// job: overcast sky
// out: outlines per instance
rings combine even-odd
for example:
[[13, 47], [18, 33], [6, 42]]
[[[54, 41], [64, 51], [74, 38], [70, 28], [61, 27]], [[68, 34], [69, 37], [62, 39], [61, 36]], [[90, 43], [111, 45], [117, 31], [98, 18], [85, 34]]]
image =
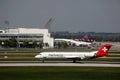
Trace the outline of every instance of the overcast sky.
[[90, 31], [101, 32], [120, 32], [120, 0], [0, 0], [0, 27], [2, 30], [4, 26], [5, 28], [5, 23], [4, 23], [6, 20], [10, 22], [9, 26], [14, 27], [28, 27], [39, 28], [43, 28], [45, 24], [48, 20], [49, 18], [53, 18], [52, 29], [52, 31], [65, 31], [76, 32], [80, 31], [81, 32], [85, 31], [86, 32]]

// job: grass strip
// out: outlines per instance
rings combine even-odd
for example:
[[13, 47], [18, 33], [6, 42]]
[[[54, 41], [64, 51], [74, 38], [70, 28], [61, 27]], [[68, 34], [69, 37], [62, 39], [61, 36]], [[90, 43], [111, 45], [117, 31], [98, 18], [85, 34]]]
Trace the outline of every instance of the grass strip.
[[114, 68], [98, 67], [0, 67], [0, 80], [120, 80], [120, 68]]

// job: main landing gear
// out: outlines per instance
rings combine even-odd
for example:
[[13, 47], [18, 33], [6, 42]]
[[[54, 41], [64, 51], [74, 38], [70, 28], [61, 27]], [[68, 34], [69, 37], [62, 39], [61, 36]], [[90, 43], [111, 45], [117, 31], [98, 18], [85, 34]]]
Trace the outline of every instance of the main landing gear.
[[76, 59], [73, 59], [73, 63], [76, 63]]

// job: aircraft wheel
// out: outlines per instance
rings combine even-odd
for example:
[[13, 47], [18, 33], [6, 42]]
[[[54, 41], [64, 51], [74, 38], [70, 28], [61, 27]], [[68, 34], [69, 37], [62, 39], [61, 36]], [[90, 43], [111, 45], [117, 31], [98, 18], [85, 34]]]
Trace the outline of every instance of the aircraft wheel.
[[73, 63], [76, 63], [76, 59], [73, 59]]
[[44, 59], [42, 59], [42, 63], [44, 63]]

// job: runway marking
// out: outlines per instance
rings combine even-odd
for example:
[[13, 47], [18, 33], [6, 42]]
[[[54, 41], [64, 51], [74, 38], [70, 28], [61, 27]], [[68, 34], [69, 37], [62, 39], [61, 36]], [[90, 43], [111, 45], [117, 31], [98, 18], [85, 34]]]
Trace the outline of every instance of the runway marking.
[[105, 63], [107, 64], [103, 63], [105, 64], [93, 63], [0, 63], [0, 66], [79, 66], [84, 67], [82, 66], [89, 67], [120, 67], [120, 64], [109, 64]]

